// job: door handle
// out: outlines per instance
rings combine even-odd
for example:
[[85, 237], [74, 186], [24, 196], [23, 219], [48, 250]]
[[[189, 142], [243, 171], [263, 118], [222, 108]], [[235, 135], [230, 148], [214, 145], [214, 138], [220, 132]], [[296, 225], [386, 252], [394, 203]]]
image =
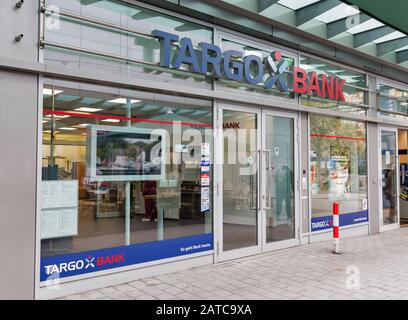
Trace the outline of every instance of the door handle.
[[[250, 209], [253, 210], [257, 210], [257, 212], [259, 207], [258, 204], [258, 190], [257, 186], [258, 184], [258, 172], [259, 170], [257, 153], [255, 151], [253, 154], [255, 158], [251, 164], [250, 181]], [[253, 165], [257, 166], [256, 167], [256, 172], [254, 176], [253, 172]], [[254, 194], [255, 192], [255, 196], [254, 198]], [[254, 178], [255, 175], [255, 180]]]
[[270, 158], [271, 150], [267, 149], [263, 151], [265, 158], [264, 158], [266, 178], [265, 181], [265, 191], [263, 197], [264, 197], [263, 206], [263, 210], [267, 210], [271, 209], [271, 197], [270, 191], [271, 173], [271, 169]]

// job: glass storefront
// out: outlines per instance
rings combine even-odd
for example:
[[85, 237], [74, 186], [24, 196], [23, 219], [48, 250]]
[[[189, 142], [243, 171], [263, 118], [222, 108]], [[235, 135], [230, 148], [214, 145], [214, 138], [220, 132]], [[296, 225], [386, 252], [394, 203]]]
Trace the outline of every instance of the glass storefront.
[[[42, 282], [56, 274], [63, 277], [211, 250], [212, 246], [212, 157], [213, 153], [212, 134], [213, 113], [211, 101], [202, 100], [73, 82], [46, 79], [43, 91], [44, 104], [43, 109], [42, 183], [41, 276]], [[72, 261], [76, 261], [77, 265], [66, 267]]]
[[332, 202], [338, 202], [340, 206], [340, 226], [352, 225], [368, 221], [367, 163], [367, 147], [366, 124], [362, 122], [352, 121], [343, 119], [312, 115], [310, 119], [310, 180], [312, 212], [312, 232], [331, 228], [332, 216]]
[[[231, 110], [219, 103], [215, 109], [222, 116], [216, 121], [223, 134], [218, 156], [224, 160], [222, 168], [222, 185], [216, 187], [221, 212], [213, 212], [213, 186], [216, 180], [213, 176], [214, 142], [212, 97], [201, 99], [185, 97], [183, 93], [167, 94], [45, 78], [43, 94], [41, 247], [41, 281], [59, 277], [68, 277], [120, 267], [124, 267], [213, 250], [213, 215], [219, 217], [219, 261], [224, 251], [228, 254], [249, 249], [247, 253], [264, 252], [282, 246], [299, 244], [301, 235], [298, 228], [305, 232], [329, 230], [332, 225], [332, 203], [340, 203], [340, 225], [345, 226], [368, 222], [367, 158], [367, 140], [366, 123], [318, 115], [309, 115], [310, 127], [300, 128], [301, 116], [296, 110], [273, 110], [282, 101], [340, 112], [366, 115], [368, 102], [367, 75], [310, 57], [278, 50], [220, 31], [214, 40], [214, 29], [157, 11], [115, 0], [86, 1], [46, 0], [47, 6], [58, 8], [61, 20], [56, 28], [45, 20], [44, 49], [44, 62], [53, 65], [162, 82], [167, 93], [166, 83], [181, 84], [191, 88], [250, 95], [254, 98], [253, 105], [242, 106], [238, 100]], [[191, 39], [194, 50], [189, 48], [187, 58], [205, 56], [199, 43], [214, 44], [218, 50], [207, 55], [208, 61], [204, 73], [199, 73], [185, 60], [176, 68], [171, 62], [167, 68], [161, 64], [164, 55], [159, 39], [151, 35], [153, 29], [179, 36], [180, 41], [173, 41], [168, 52], [172, 62], [182, 50], [182, 38]], [[344, 100], [309, 90], [307, 94], [295, 93], [295, 67], [302, 69], [307, 78], [313, 71], [317, 87], [330, 78], [331, 90], [344, 96]], [[311, 225], [300, 225], [300, 190], [308, 190], [307, 181], [311, 190]], [[300, 179], [299, 172], [306, 178], [307, 172], [300, 164], [299, 143], [310, 139], [310, 181]], [[255, 105], [259, 98], [264, 102], [270, 98], [271, 105]], [[220, 76], [210, 74], [218, 67], [223, 71]], [[299, 137], [310, 128], [310, 138]], [[230, 78], [224, 74], [229, 67]], [[337, 90], [340, 82], [343, 89]]]

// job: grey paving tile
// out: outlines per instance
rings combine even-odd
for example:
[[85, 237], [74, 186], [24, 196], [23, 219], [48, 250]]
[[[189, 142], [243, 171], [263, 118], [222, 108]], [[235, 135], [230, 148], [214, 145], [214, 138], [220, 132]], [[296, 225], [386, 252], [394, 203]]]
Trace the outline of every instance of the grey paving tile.
[[[338, 256], [331, 254], [331, 242], [321, 242], [257, 256], [244, 258], [216, 265], [195, 268], [134, 281], [114, 286], [63, 297], [62, 299], [159, 299], [171, 300], [204, 299], [226, 300], [233, 299], [293, 299], [297, 300], [320, 299], [401, 299], [408, 300], [408, 275], [406, 267], [408, 263], [408, 250], [406, 250], [407, 228], [372, 236], [366, 236], [348, 239], [341, 239], [341, 244], [344, 255]], [[349, 276], [346, 272], [347, 266], [357, 266], [359, 270], [359, 279], [360, 288], [349, 289], [346, 285]]]

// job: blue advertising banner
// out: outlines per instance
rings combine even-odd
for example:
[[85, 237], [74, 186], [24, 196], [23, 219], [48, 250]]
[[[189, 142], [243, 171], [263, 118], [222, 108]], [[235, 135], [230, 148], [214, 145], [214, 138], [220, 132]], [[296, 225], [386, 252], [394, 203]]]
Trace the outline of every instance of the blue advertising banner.
[[[340, 227], [345, 226], [368, 222], [368, 209], [363, 211], [342, 214], [341, 213], [339, 217]], [[330, 216], [314, 217], [311, 221], [311, 228], [312, 232], [317, 231], [324, 230], [332, 228], [333, 224], [333, 218], [331, 214]]]
[[45, 257], [41, 259], [41, 265], [40, 280], [44, 281], [84, 274], [104, 270], [157, 260], [180, 256], [211, 250], [213, 249], [213, 233], [185, 237], [145, 243], [91, 251], [70, 254], [50, 257]]

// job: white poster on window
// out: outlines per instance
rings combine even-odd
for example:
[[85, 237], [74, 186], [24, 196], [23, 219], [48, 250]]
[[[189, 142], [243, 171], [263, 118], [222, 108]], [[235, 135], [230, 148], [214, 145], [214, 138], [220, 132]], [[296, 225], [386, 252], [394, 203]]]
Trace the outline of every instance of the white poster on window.
[[59, 237], [60, 223], [60, 217], [59, 210], [48, 210], [42, 212], [41, 237], [42, 239]]
[[204, 201], [209, 201], [210, 199], [210, 188], [208, 187], [202, 187], [201, 190], [201, 200]]
[[391, 163], [391, 155], [390, 151], [385, 151], [385, 159], [386, 165], [390, 165]]
[[42, 181], [42, 220], [41, 239], [48, 239], [71, 236], [74, 236], [78, 234], [78, 180], [60, 180], [55, 181]]
[[368, 200], [367, 198], [363, 198], [361, 201], [362, 207], [363, 212], [364, 210], [368, 210]]
[[67, 207], [74, 207], [78, 206], [78, 180], [60, 180], [55, 181], [42, 181], [42, 209], [56, 208]]
[[60, 186], [60, 196], [59, 194], [60, 207], [76, 207], [78, 202], [78, 181], [76, 180], [72, 180], [68, 181], [61, 181]]
[[59, 199], [58, 200], [59, 195], [60, 181], [43, 181], [42, 186], [42, 209], [52, 208], [54, 207], [58, 207]]
[[201, 143], [201, 155], [204, 156], [210, 156], [210, 144], [208, 143]]
[[77, 229], [78, 225], [77, 220], [77, 209], [75, 208], [73, 209], [68, 209], [60, 210], [60, 218], [59, 235], [62, 236], [70, 236], [77, 235], [78, 233]]
[[330, 162], [329, 188], [329, 200], [342, 200], [348, 198], [347, 184], [349, 176], [348, 173], [348, 161], [347, 157], [343, 156], [332, 156]]
[[209, 186], [210, 184], [210, 178], [208, 173], [202, 173], [201, 176], [201, 186]]

